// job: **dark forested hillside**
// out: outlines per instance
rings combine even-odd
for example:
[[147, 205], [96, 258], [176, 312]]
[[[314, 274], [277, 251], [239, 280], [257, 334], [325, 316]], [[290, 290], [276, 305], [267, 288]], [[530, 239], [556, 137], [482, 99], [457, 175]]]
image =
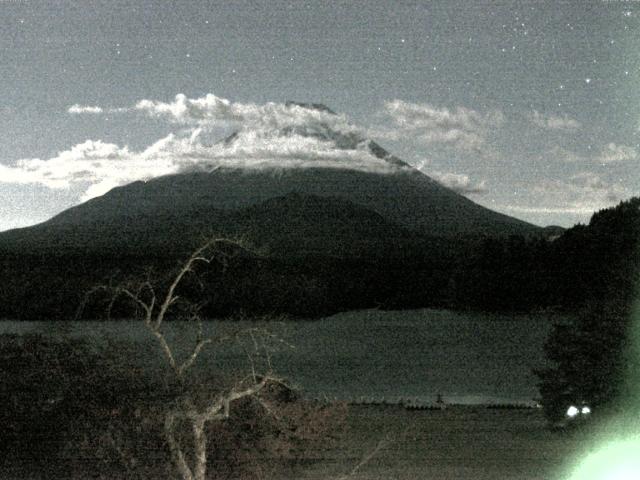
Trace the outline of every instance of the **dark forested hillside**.
[[[556, 288], [560, 297], [575, 305], [571, 323], [555, 325], [546, 345], [546, 354], [552, 362], [551, 367], [537, 371], [546, 415], [553, 421], [563, 418], [568, 405], [586, 404], [600, 412], [606, 412], [621, 406], [626, 408], [637, 403], [639, 365], [637, 361], [637, 331], [638, 312], [634, 305], [640, 280], [640, 198], [636, 198], [594, 214], [589, 225], [574, 228], [561, 237], [555, 246], [551, 260], [560, 266], [555, 273]], [[567, 272], [562, 283], [562, 272]]]
[[[550, 308], [573, 311], [590, 302], [631, 294], [631, 284], [637, 276], [638, 260], [632, 254], [638, 234], [637, 213], [639, 198], [595, 214], [589, 224], [573, 227], [554, 240], [538, 236], [476, 237], [432, 237], [416, 234], [359, 205], [335, 198], [291, 194], [232, 212], [221, 212], [214, 221], [225, 228], [217, 234], [243, 238], [256, 254], [233, 259], [224, 273], [213, 269], [205, 274], [206, 288], [197, 294], [208, 302], [204, 312], [212, 316], [226, 316], [241, 310], [250, 313], [286, 313], [305, 317], [358, 308], [395, 308], [440, 307], [494, 311], [528, 311]], [[49, 231], [45, 237], [29, 237], [32, 243], [26, 243], [19, 230], [0, 238], [2, 318], [68, 318], [74, 314], [84, 295], [93, 286], [152, 272], [159, 281], [206, 236], [202, 230], [174, 219], [169, 232], [156, 230], [166, 224], [150, 224], [146, 229], [134, 226], [119, 232], [106, 228], [90, 242], [76, 233], [82, 229], [66, 227]], [[99, 316], [101, 312], [89, 310], [89, 315]]]

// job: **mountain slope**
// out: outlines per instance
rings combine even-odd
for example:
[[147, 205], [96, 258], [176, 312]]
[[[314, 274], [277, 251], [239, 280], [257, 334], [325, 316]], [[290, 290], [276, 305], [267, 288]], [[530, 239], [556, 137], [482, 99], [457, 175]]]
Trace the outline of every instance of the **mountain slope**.
[[239, 211], [229, 216], [228, 221], [231, 231], [246, 235], [251, 243], [266, 248], [270, 255], [275, 255], [280, 257], [317, 255], [344, 258], [366, 258], [373, 259], [391, 256], [398, 256], [403, 246], [407, 247], [416, 241], [416, 237], [400, 226], [390, 222], [380, 215], [353, 203], [335, 197], [324, 197], [292, 193], [282, 197], [277, 197]]
[[234, 210], [248, 207], [278, 196], [283, 196], [293, 192], [308, 195], [341, 198], [370, 209], [388, 219], [416, 232], [439, 236], [530, 234], [539, 231], [538, 227], [485, 208], [441, 185], [420, 172], [408, 170], [390, 175], [343, 169], [314, 168], [260, 171], [220, 168], [210, 172], [195, 172], [162, 177], [117, 188], [100, 197], [65, 211], [42, 225], [100, 225], [116, 221], [127, 222], [153, 221], [167, 214], [202, 220], [220, 210]]
[[[278, 132], [274, 138], [278, 141], [305, 138], [332, 146], [332, 163], [319, 166], [312, 161], [278, 169], [278, 159], [271, 159], [271, 166], [256, 168], [204, 167], [200, 170], [160, 177], [115, 188], [106, 194], [69, 209], [38, 226], [0, 234], [0, 244], [22, 242], [72, 248], [94, 248], [125, 244], [128, 240], [143, 246], [145, 242], [156, 245], [173, 244], [176, 237], [207, 233], [213, 231], [242, 233], [242, 225], [234, 218], [234, 213], [295, 192], [304, 197], [324, 198], [326, 202], [344, 201], [375, 213], [387, 222], [419, 235], [449, 237], [488, 235], [494, 236], [542, 234], [542, 229], [517, 219], [487, 209], [435, 181], [391, 154], [377, 144], [352, 132], [337, 131], [328, 125], [321, 123], [316, 125], [287, 127]], [[254, 138], [240, 131], [220, 142], [226, 148], [233, 148]], [[322, 207], [307, 212], [309, 221], [321, 229], [333, 228], [321, 214]], [[296, 212], [295, 201], [280, 205], [281, 214], [272, 217], [276, 223]], [[355, 153], [367, 155], [373, 166], [350, 163]], [[334, 115], [326, 106], [312, 104], [295, 104], [301, 106]], [[362, 210], [349, 221], [355, 222], [366, 221], [368, 213], [361, 217]], [[287, 166], [288, 156], [281, 163]], [[386, 234], [394, 236], [394, 229]]]
[[0, 234], [0, 246], [11, 251], [52, 251], [69, 253], [78, 252], [116, 254], [139, 254], [159, 249], [177, 252], [193, 248], [209, 234], [244, 238], [257, 247], [268, 249], [270, 253], [278, 256], [315, 254], [345, 257], [377, 256], [388, 255], [397, 243], [415, 241], [415, 235], [371, 210], [339, 198], [290, 193], [284, 196], [271, 198], [248, 207], [233, 210], [201, 209], [191, 205], [175, 210], [152, 207], [126, 211], [112, 211], [113, 215], [102, 214], [99, 218], [82, 215], [78, 219], [61, 217], [34, 227], [13, 230]]

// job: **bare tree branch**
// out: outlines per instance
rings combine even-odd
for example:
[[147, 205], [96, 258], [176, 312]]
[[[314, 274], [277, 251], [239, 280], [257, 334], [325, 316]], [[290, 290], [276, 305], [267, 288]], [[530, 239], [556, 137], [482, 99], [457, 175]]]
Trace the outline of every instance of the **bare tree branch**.
[[351, 477], [355, 475], [362, 467], [370, 462], [383, 448], [387, 446], [389, 442], [388, 438], [384, 438], [379, 441], [375, 448], [370, 451], [354, 466], [350, 472], [342, 476], [337, 480], [346, 480]]
[[[228, 419], [233, 403], [248, 397], [256, 398], [266, 411], [275, 416], [269, 405], [258, 397], [268, 384], [274, 383], [285, 384], [272, 373], [271, 354], [267, 340], [276, 342], [277, 338], [264, 329], [250, 328], [234, 336], [245, 349], [247, 347], [240, 337], [245, 334], [250, 347], [246, 351], [251, 367], [251, 374], [238, 382], [225, 392], [218, 394], [203, 406], [198, 407], [193, 399], [187, 394], [182, 395], [166, 413], [164, 421], [164, 432], [173, 462], [182, 480], [206, 480], [207, 444], [206, 427], [209, 422]], [[162, 326], [171, 308], [181, 299], [177, 292], [186, 275], [193, 272], [197, 264], [211, 264], [214, 260], [222, 266], [223, 271], [227, 268], [229, 255], [219, 247], [228, 246], [247, 251], [239, 241], [216, 237], [204, 242], [179, 268], [163, 294], [159, 296], [148, 273], [146, 280], [137, 283], [130, 282], [114, 287], [112, 285], [97, 287], [89, 292], [79, 311], [83, 309], [89, 296], [101, 291], [112, 292], [108, 308], [109, 314], [119, 297], [126, 297], [141, 315], [144, 325], [156, 340], [176, 379], [182, 383], [206, 346], [232, 339], [229, 334], [215, 339], [205, 336], [199, 312], [202, 306], [185, 301], [189, 314], [188, 319], [196, 323], [196, 341], [183, 360], [179, 361], [174, 350], [163, 333]], [[186, 450], [176, 429], [186, 424], [190, 426], [192, 441], [191, 450]], [[266, 369], [266, 373], [259, 373], [259, 367]]]
[[187, 462], [184, 454], [180, 446], [175, 437], [175, 428], [176, 416], [173, 411], [169, 411], [166, 415], [164, 428], [165, 432], [165, 439], [166, 439], [175, 465], [179, 472], [183, 480], [194, 480], [193, 474]]
[[179, 377], [182, 377], [187, 369], [191, 367], [196, 360], [201, 351], [203, 347], [214, 342], [212, 339], [206, 338], [208, 339], [202, 339], [198, 341], [195, 347], [189, 356], [178, 368], [177, 373]]
[[169, 308], [178, 298], [175, 294], [176, 289], [186, 274], [192, 271], [193, 267], [196, 263], [201, 262], [209, 264], [216, 255], [209, 257], [202, 255], [208, 250], [220, 244], [226, 244], [238, 247], [243, 247], [238, 242], [225, 238], [220, 237], [211, 239], [196, 250], [192, 254], [179, 271], [170, 285], [155, 320], [155, 328], [159, 329]]

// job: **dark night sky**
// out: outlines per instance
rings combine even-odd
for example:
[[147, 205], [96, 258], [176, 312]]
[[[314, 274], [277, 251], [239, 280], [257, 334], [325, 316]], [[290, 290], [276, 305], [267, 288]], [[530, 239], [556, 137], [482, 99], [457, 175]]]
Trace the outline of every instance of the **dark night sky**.
[[[283, 101], [323, 102], [359, 130], [405, 160], [485, 206], [540, 224], [570, 225], [588, 219], [591, 212], [640, 193], [640, 1], [420, 1], [403, 1], [124, 2], [0, 1], [0, 230], [39, 222], [72, 205], [122, 183], [175, 171], [178, 167], [171, 154], [197, 161], [220, 157], [206, 150], [211, 138], [235, 126], [260, 131], [282, 125]], [[264, 148], [258, 152], [245, 148], [243, 155], [255, 158], [266, 156]], [[269, 112], [274, 123], [265, 125], [264, 112]], [[282, 144], [270, 153], [277, 158]]]

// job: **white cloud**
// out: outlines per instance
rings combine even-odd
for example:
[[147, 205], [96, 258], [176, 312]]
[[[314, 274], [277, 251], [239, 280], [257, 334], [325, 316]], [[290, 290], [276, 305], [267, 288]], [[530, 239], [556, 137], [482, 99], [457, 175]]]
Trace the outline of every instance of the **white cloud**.
[[103, 193], [112, 187], [140, 179], [145, 179], [175, 171], [170, 162], [153, 160], [132, 152], [126, 147], [120, 147], [114, 144], [97, 141], [88, 140], [48, 159], [25, 159], [17, 161], [15, 166], [0, 166], [0, 180], [4, 183], [39, 184], [52, 189], [64, 189], [79, 185], [86, 187], [83, 200]]
[[601, 148], [599, 153], [580, 154], [562, 147], [555, 146], [549, 150], [546, 156], [568, 163], [598, 164], [603, 165], [613, 163], [619, 163], [638, 160], [640, 159], [640, 153], [636, 148], [625, 145], [619, 145], [614, 143], [610, 143]]
[[[164, 117], [181, 126], [179, 130], [159, 140], [140, 151], [131, 151], [128, 147], [100, 141], [87, 140], [48, 159], [21, 159], [13, 166], [0, 166], [0, 183], [40, 184], [53, 189], [80, 188], [84, 191], [83, 200], [103, 194], [115, 186], [169, 174], [192, 170], [206, 170], [221, 167], [253, 169], [306, 168], [341, 168], [382, 173], [397, 171], [401, 168], [372, 154], [368, 143], [343, 115], [335, 115], [328, 111], [300, 106], [269, 103], [265, 105], [238, 104], [210, 95], [197, 99], [189, 99], [179, 94], [173, 102], [168, 103], [146, 100], [137, 103], [136, 108], [151, 116]], [[209, 136], [218, 122], [233, 122], [238, 133], [231, 141], [213, 142]], [[78, 113], [87, 113], [86, 107], [77, 107]]]
[[580, 172], [565, 180], [553, 179], [547, 179], [534, 186], [532, 193], [537, 202], [536, 208], [557, 208], [587, 212], [592, 212], [618, 202], [631, 195], [628, 191], [618, 183], [610, 183], [594, 172]]
[[544, 218], [570, 215], [576, 216], [576, 220], [585, 221], [592, 213], [615, 204], [630, 196], [630, 192], [618, 184], [608, 182], [593, 172], [581, 172], [565, 180], [553, 179], [544, 180], [533, 187], [529, 193], [529, 202], [524, 205], [520, 204], [500, 205], [495, 208], [512, 212], [533, 215], [544, 215], [539, 219], [544, 222]]
[[461, 194], [474, 194], [485, 193], [487, 189], [485, 180], [476, 181], [471, 179], [467, 174], [446, 173], [433, 171], [427, 174], [433, 178], [441, 184]]
[[205, 129], [220, 126], [232, 125], [243, 129], [272, 131], [277, 130], [303, 128], [315, 128], [319, 130], [338, 132], [345, 134], [363, 135], [364, 131], [350, 123], [345, 115], [333, 113], [324, 107], [311, 108], [293, 103], [286, 104], [269, 102], [261, 105], [250, 103], [233, 102], [209, 93], [203, 97], [191, 99], [182, 94], [178, 94], [172, 102], [165, 102], [154, 100], [141, 100], [133, 108], [155, 118], [164, 118], [174, 123], [189, 126], [198, 126]]
[[99, 114], [104, 112], [103, 108], [96, 106], [86, 106], [75, 104], [68, 108], [68, 113], [75, 114], [82, 114], [86, 113], [93, 114]]
[[576, 130], [582, 127], [581, 126], [580, 122], [572, 118], [565, 114], [565, 115], [560, 116], [552, 114], [543, 114], [535, 110], [528, 118], [533, 124], [541, 128], [551, 130]]
[[143, 112], [153, 117], [167, 118], [177, 123], [188, 124], [195, 124], [204, 122], [221, 121], [226, 121], [230, 120], [237, 121], [242, 120], [241, 116], [233, 111], [238, 109], [233, 107], [229, 100], [210, 94], [200, 98], [190, 99], [183, 94], [178, 94], [173, 102], [165, 102], [154, 100], [143, 99], [136, 104], [134, 108]]
[[383, 114], [391, 120], [391, 125], [375, 127], [370, 130], [370, 135], [393, 140], [399, 140], [407, 138], [426, 144], [440, 143], [450, 145], [463, 150], [471, 150], [481, 148], [486, 142], [488, 136], [492, 130], [501, 126], [504, 122], [504, 115], [498, 111], [483, 113], [463, 107], [458, 107], [454, 110], [435, 107], [429, 104], [421, 104], [405, 102], [401, 100], [394, 100], [385, 103]]
[[412, 165], [426, 175], [432, 178], [442, 185], [456, 192], [464, 195], [485, 193], [487, 191], [486, 180], [474, 180], [469, 175], [449, 172], [444, 172], [430, 168], [430, 161], [426, 158]]
[[558, 146], [555, 146], [549, 150], [547, 155], [545, 155], [561, 161], [565, 163], [583, 163], [589, 161], [588, 157], [579, 154], [571, 150], [566, 149]]
[[613, 193], [616, 186], [608, 183], [595, 173], [591, 172], [580, 172], [570, 177], [569, 184], [577, 187], [595, 192], [596, 191], [605, 191]]
[[596, 162], [603, 164], [618, 162], [632, 161], [640, 158], [638, 152], [634, 147], [623, 145], [618, 145], [614, 143], [609, 143], [603, 148], [601, 152], [596, 158]]
[[254, 169], [271, 168], [341, 168], [386, 173], [397, 171], [398, 167], [371, 154], [368, 143], [363, 141], [346, 148], [337, 148], [335, 142], [328, 139], [291, 133], [283, 135], [279, 132], [260, 130], [243, 130], [228, 142], [220, 142], [206, 146], [201, 137], [203, 132], [194, 130], [191, 135], [182, 137], [172, 134], [148, 147], [140, 156], [149, 159], [164, 159], [174, 162], [177, 171], [197, 169], [211, 169], [221, 167]]
[[510, 205], [501, 205], [497, 208], [509, 210], [515, 212], [533, 214], [566, 214], [585, 215], [595, 212], [594, 207], [590, 205], [561, 207], [546, 207]]

